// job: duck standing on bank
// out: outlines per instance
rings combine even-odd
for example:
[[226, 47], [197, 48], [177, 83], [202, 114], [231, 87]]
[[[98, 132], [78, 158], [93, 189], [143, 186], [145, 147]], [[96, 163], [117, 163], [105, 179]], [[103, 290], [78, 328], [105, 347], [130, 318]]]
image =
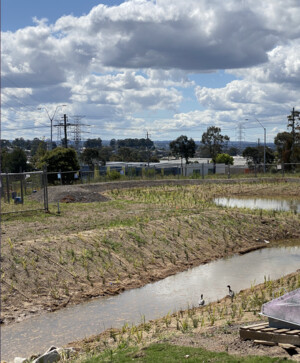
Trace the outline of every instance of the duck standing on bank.
[[227, 285], [227, 286], [229, 290], [229, 295], [232, 301], [233, 301], [235, 294], [233, 290], [231, 289], [230, 285]]
[[200, 307], [201, 306], [204, 306], [205, 304], [205, 300], [203, 299], [203, 295], [202, 293], [198, 303]]

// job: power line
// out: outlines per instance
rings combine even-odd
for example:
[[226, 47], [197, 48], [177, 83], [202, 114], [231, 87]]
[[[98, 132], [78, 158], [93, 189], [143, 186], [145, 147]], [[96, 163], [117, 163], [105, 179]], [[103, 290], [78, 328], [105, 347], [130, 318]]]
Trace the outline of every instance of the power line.
[[[36, 102], [40, 103], [40, 101], [39, 101], [32, 96], [26, 89], [28, 87], [22, 87], [17, 84], [15, 84], [17, 83], [6, 76], [3, 76], [3, 78], [6, 78], [8, 80], [14, 85], [18, 88], [20, 88], [24, 90], [28, 95], [30, 97]], [[7, 87], [5, 88], [9, 88], [11, 87]], [[31, 86], [30, 88], [32, 88]]]
[[42, 126], [34, 126], [30, 127], [16, 128], [2, 129], [2, 131], [11, 131], [20, 130], [31, 129], [42, 128], [49, 127], [49, 125], [46, 125]]

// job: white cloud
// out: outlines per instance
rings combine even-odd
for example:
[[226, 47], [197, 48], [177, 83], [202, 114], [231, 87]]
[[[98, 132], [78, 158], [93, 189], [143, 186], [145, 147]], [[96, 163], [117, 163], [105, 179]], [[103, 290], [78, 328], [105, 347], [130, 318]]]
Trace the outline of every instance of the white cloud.
[[[187, 129], [197, 128], [199, 117], [203, 125], [216, 124], [233, 126], [238, 120], [248, 115], [259, 115], [270, 125], [288, 113], [291, 107], [299, 105], [300, 63], [300, 5], [298, 0], [267, 0], [260, 2], [253, 0], [179, 0], [175, 2], [171, 0], [129, 0], [118, 6], [109, 7], [101, 4], [93, 8], [89, 14], [79, 17], [65, 16], [57, 20], [55, 24], [48, 24], [46, 19], [35, 20], [35, 25], [13, 32], [2, 32], [2, 85], [4, 122], [14, 119], [19, 126], [26, 115], [27, 119], [37, 119], [36, 108], [40, 105], [55, 108], [57, 104], [67, 103], [69, 113], [85, 114], [110, 119], [106, 125], [140, 124], [142, 120], [131, 117], [138, 112], [157, 112], [161, 110], [179, 112], [172, 118], [158, 119], [151, 125], [158, 130]], [[222, 88], [203, 87], [189, 80], [189, 73], [212, 71], [224, 68], [239, 78]], [[185, 93], [194, 88], [199, 104], [206, 110], [196, 111], [195, 104], [191, 112], [179, 113], [181, 104], [185, 102]]]

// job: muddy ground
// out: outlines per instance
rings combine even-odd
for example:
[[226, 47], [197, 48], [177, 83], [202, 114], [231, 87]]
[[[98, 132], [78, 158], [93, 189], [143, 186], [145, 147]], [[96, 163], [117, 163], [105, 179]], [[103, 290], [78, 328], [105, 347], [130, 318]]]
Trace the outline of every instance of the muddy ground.
[[[293, 182], [277, 182], [220, 184], [178, 185], [172, 181], [163, 185], [129, 182], [123, 190], [117, 183], [85, 186], [57, 186], [49, 189], [50, 213], [46, 214], [40, 213], [13, 215], [2, 219], [1, 273], [2, 291], [2, 318], [6, 324], [22, 320], [45, 310], [52, 311], [62, 308], [69, 304], [76, 304], [98, 296], [118, 294], [126, 289], [142, 286], [193, 266], [226, 256], [266, 247], [265, 239], [270, 241], [269, 247], [279, 240], [300, 238], [299, 216], [285, 211], [281, 213], [219, 208], [211, 202], [211, 198], [219, 196], [279, 196], [285, 198], [300, 197], [300, 184]], [[61, 213], [57, 215], [56, 204], [57, 200], [61, 201]], [[34, 197], [39, 198], [38, 192]]]

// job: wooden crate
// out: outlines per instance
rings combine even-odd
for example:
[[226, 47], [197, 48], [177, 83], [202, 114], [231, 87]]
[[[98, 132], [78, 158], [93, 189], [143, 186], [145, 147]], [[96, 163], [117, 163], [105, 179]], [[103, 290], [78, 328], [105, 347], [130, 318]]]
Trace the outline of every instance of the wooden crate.
[[283, 329], [271, 328], [267, 322], [263, 323], [253, 325], [245, 326], [240, 328], [240, 338], [243, 340], [262, 340], [277, 343], [290, 344], [296, 346], [300, 346], [300, 330], [292, 329]]

